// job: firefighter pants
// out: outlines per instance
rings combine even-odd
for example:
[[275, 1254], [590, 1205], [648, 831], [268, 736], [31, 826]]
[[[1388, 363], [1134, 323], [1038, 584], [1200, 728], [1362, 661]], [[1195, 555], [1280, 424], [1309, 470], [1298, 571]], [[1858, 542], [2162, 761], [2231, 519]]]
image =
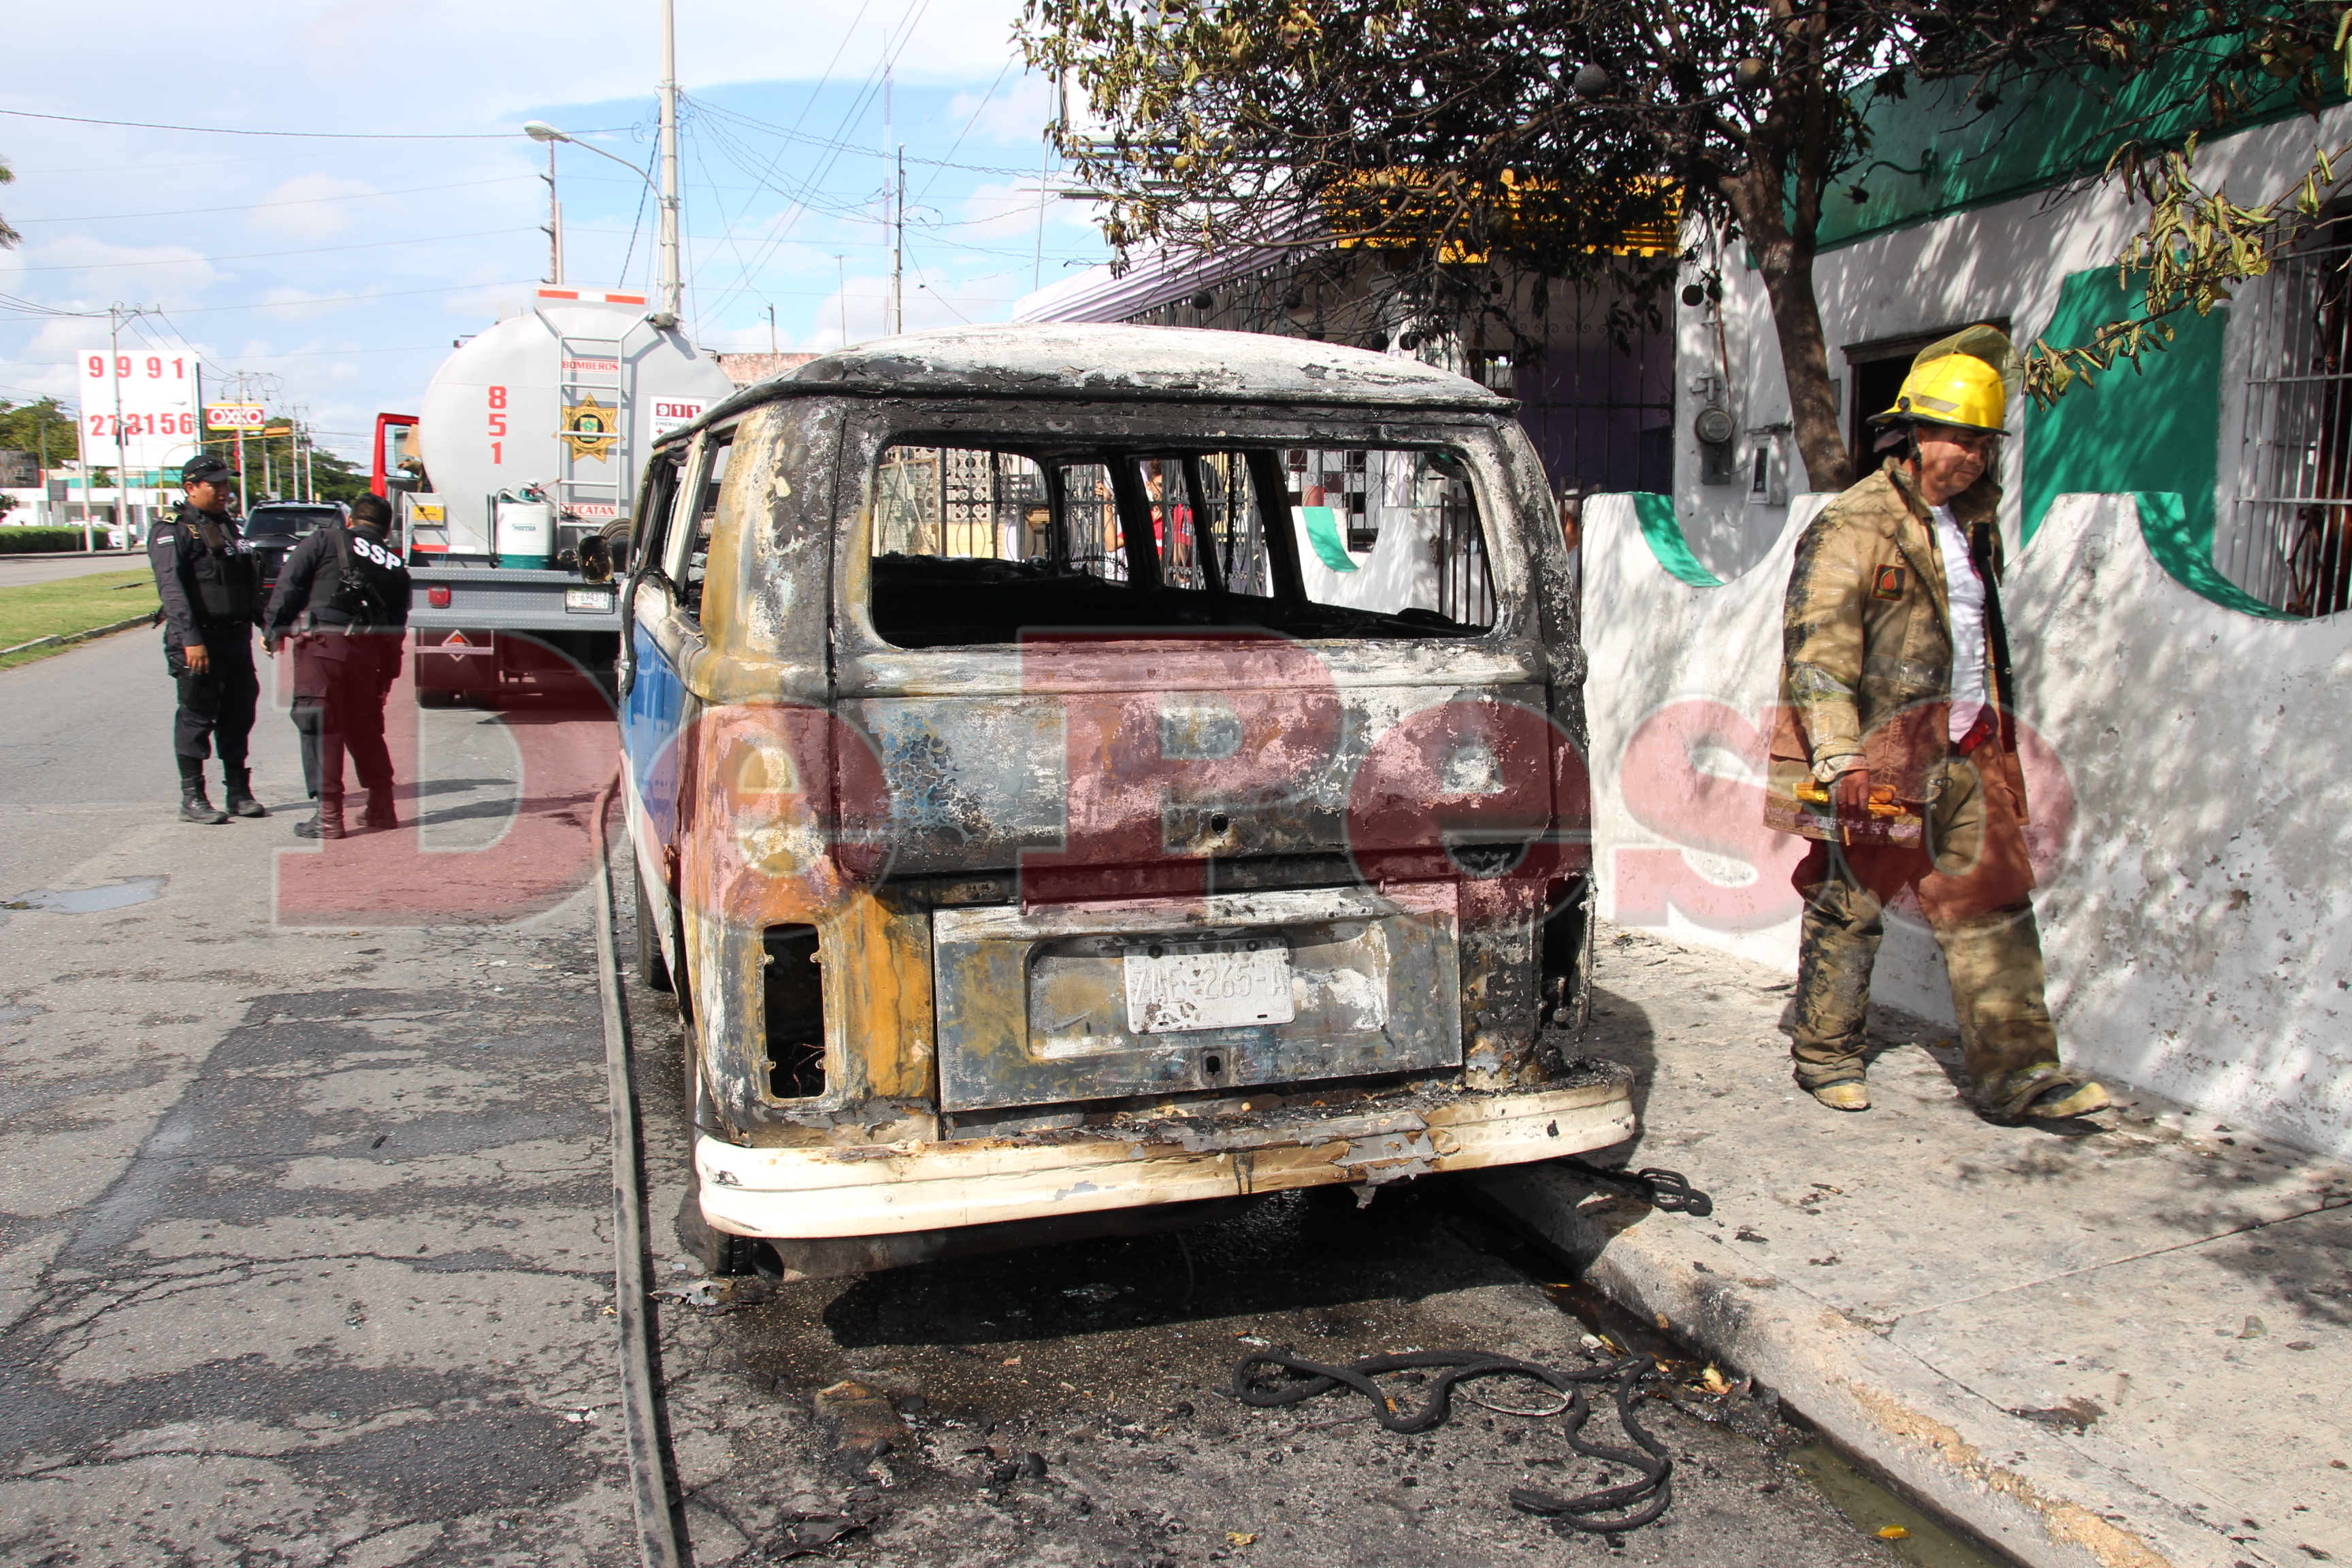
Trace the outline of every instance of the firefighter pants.
[[179, 757], [201, 760], [216, 753], [226, 769], [245, 767], [259, 696], [250, 623], [204, 627], [199, 634], [207, 654], [208, 668], [201, 674], [190, 671], [182, 644], [167, 630], [164, 647], [168, 669], [176, 683], [177, 703], [173, 731], [173, 750]]
[[295, 660], [295, 691], [290, 716], [299, 732], [306, 786], [312, 797], [342, 798], [346, 753], [362, 788], [373, 793], [390, 790], [394, 779], [384, 731], [384, 703], [401, 666], [401, 641], [396, 634], [352, 633], [305, 633], [291, 639]]
[[1959, 1026], [1965, 1067], [1979, 1102], [1991, 1102], [2013, 1074], [2059, 1063], [2056, 1038], [2045, 1001], [2044, 968], [2030, 896], [2033, 881], [2018, 801], [2004, 769], [1954, 756], [1943, 765], [1937, 797], [1925, 809], [1926, 842], [1922, 847], [1814, 843], [1791, 880], [1804, 900], [1793, 1044], [1797, 1079], [1808, 1089], [1864, 1078], [1866, 1009], [1885, 904], [1906, 888], [1912, 889], [1944, 955]]

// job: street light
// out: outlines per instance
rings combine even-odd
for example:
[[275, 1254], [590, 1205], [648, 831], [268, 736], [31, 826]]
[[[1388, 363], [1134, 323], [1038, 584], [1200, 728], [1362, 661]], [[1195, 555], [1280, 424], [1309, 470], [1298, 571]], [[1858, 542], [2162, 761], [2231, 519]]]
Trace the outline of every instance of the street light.
[[[649, 317], [656, 326], [667, 329], [675, 327], [679, 320], [682, 297], [678, 247], [677, 199], [674, 192], [663, 188], [635, 163], [543, 121], [533, 120], [525, 122], [521, 129], [533, 141], [544, 143], [565, 142], [603, 156], [633, 173], [648, 184], [659, 203], [661, 272], [659, 309]], [[665, 157], [665, 175], [670, 174], [675, 161]], [[666, 124], [665, 137], [670, 133]]]

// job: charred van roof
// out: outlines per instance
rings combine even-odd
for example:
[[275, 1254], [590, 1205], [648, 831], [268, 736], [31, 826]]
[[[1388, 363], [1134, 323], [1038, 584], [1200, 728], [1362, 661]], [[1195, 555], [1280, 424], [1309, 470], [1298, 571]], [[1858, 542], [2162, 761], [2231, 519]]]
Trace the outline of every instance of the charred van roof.
[[900, 335], [854, 345], [751, 386], [709, 410], [693, 427], [712, 424], [758, 404], [782, 397], [817, 395], [1003, 397], [1088, 401], [1175, 401], [1333, 405], [1504, 414], [1516, 404], [1473, 381], [1412, 359], [1297, 338], [1187, 328], [1083, 324], [972, 326]]

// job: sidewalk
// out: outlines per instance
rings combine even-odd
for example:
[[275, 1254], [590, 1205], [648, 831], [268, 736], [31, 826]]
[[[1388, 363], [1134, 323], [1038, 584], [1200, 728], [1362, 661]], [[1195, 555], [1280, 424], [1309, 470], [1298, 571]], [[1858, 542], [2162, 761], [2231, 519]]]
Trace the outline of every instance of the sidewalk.
[[2352, 1559], [2352, 1420], [2345, 1397], [2352, 1315], [2352, 1172], [2114, 1086], [2121, 1110], [2081, 1123], [2005, 1129], [1980, 1121], [1957, 1100], [1948, 1031], [1896, 1015], [1874, 1015], [1874, 1034], [1887, 1046], [1872, 1068], [1873, 1111], [1836, 1114], [1794, 1089], [1780, 1023], [1792, 984], [1789, 976], [1724, 955], [1603, 928], [1591, 1049], [1636, 1068], [1643, 1131], [1625, 1163], [1678, 1169], [1715, 1199], [1708, 1219], [1656, 1212], [1540, 1166], [1486, 1178], [1489, 1192], [1589, 1266], [1588, 1277], [1612, 1296], [1772, 1389], [1847, 1450], [2032, 1568], [2280, 1568]]

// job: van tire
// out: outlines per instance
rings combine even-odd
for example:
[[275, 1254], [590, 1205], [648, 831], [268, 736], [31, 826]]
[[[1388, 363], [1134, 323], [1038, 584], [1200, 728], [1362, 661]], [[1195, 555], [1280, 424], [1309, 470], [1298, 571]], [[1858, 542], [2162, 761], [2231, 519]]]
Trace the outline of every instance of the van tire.
[[648, 989], [662, 993], [673, 992], [673, 980], [657, 926], [655, 921], [642, 870], [636, 870], [634, 879], [635, 896], [635, 966], [639, 979]]
[[675, 1229], [679, 1243], [709, 1279], [762, 1276], [772, 1279], [781, 1279], [782, 1268], [774, 1249], [767, 1243], [715, 1230], [702, 1215], [697, 1188], [690, 1184], [677, 1213]]

